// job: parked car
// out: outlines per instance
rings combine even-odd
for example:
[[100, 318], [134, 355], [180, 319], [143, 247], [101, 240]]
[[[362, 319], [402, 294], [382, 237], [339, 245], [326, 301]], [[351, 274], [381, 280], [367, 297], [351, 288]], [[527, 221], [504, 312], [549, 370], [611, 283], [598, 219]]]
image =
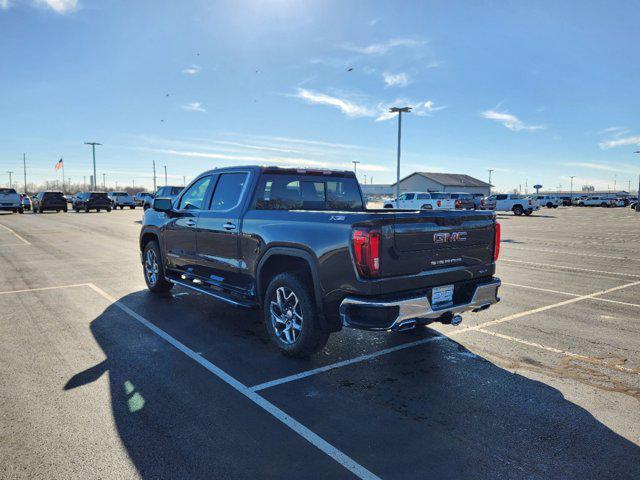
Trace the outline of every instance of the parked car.
[[31, 201], [28, 195], [26, 194], [20, 194], [21, 202], [23, 209], [27, 211], [31, 210]]
[[516, 216], [521, 216], [522, 214], [531, 215], [539, 206], [531, 198], [527, 198], [521, 195], [515, 194], [495, 194], [486, 198], [484, 204], [483, 209], [508, 212], [509, 211], [513, 212]]
[[139, 192], [135, 194], [134, 199], [136, 206], [144, 206], [145, 200], [149, 197], [151, 204], [153, 200], [153, 194], [146, 192]]
[[592, 196], [585, 198], [581, 198], [578, 202], [578, 206], [583, 207], [591, 207], [596, 206], [606, 208], [615, 206], [615, 201], [609, 198], [600, 196]]
[[58, 191], [47, 191], [43, 192], [39, 192], [36, 196], [32, 197], [32, 213], [42, 213], [46, 211], [67, 212], [68, 210], [67, 203], [62, 193]]
[[398, 202], [396, 199], [384, 203], [383, 207], [389, 209], [414, 210], [451, 210], [455, 209], [455, 201], [448, 197], [448, 194], [441, 193], [417, 192], [407, 192], [400, 195]]
[[73, 198], [74, 196], [70, 194], [65, 194], [67, 195], [63, 195], [63, 196], [67, 202], [67, 203], [71, 203], [73, 202]]
[[175, 186], [164, 186], [159, 188], [154, 195], [146, 199], [143, 205], [143, 209], [146, 210], [151, 207], [153, 203], [153, 199], [158, 197], [175, 199], [180, 193], [183, 189], [183, 187]]
[[475, 209], [475, 199], [472, 193], [451, 193], [450, 198], [454, 200], [456, 209]]
[[95, 210], [99, 212], [103, 209], [110, 213], [112, 209], [111, 202], [106, 192], [82, 192], [77, 194], [74, 200], [73, 207], [77, 214], [81, 210], [88, 212], [91, 210]]
[[532, 197], [538, 202], [540, 206], [545, 206], [550, 209], [553, 208], [558, 208], [561, 202], [560, 198], [554, 195], [537, 195]]
[[10, 211], [14, 213], [23, 213], [24, 211], [22, 204], [20, 195], [12, 188], [0, 188], [0, 210], [5, 211]]
[[474, 193], [473, 195], [472, 193], [474, 200], [474, 208], [477, 209], [481, 209], [484, 202], [485, 196], [485, 195], [481, 193]]
[[330, 334], [346, 326], [367, 330], [398, 331], [433, 322], [459, 325], [461, 312], [484, 310], [499, 300], [497, 296], [500, 280], [494, 277], [500, 242], [500, 229], [492, 211], [412, 211], [366, 210], [357, 179], [353, 172], [317, 171], [271, 167], [232, 167], [205, 172], [198, 176], [176, 199], [156, 197], [152, 209], [145, 211], [139, 239], [144, 277], [150, 292], [166, 292], [177, 284], [237, 306], [261, 308], [267, 332], [273, 343], [286, 355], [304, 357], [322, 349]]
[[111, 203], [112, 208], [117, 209], [118, 207], [122, 210], [125, 206], [131, 209], [135, 209], [136, 204], [133, 196], [132, 196], [126, 192], [119, 192], [113, 191], [107, 193]]

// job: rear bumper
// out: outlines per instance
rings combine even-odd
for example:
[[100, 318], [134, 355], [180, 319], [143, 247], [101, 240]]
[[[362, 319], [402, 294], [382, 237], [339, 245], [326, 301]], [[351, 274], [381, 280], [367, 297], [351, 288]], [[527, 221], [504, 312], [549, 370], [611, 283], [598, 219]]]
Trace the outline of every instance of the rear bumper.
[[367, 330], [384, 331], [401, 329], [404, 322], [415, 319], [434, 320], [447, 315], [458, 314], [470, 310], [477, 311], [485, 309], [499, 301], [497, 294], [501, 283], [499, 279], [493, 277], [490, 281], [477, 284], [470, 300], [442, 308], [433, 309], [428, 295], [417, 296], [379, 301], [374, 299], [347, 297], [340, 303], [339, 311], [343, 326]]

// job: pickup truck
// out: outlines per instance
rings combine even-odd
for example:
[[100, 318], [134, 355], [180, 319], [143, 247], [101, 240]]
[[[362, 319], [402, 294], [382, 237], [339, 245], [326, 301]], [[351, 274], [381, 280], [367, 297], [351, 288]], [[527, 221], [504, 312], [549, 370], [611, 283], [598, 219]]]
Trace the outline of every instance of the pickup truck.
[[21, 201], [20, 195], [12, 188], [0, 188], [0, 210], [6, 211], [10, 211], [14, 213], [23, 213], [24, 211]]
[[615, 203], [614, 199], [606, 197], [596, 196], [592, 196], [585, 198], [581, 198], [578, 202], [578, 206], [581, 207], [597, 206], [605, 208], [614, 207]]
[[416, 192], [407, 192], [400, 195], [399, 201], [395, 199], [385, 202], [383, 206], [387, 209], [431, 210], [452, 210], [456, 208], [455, 200], [451, 199], [450, 195], [442, 193]]
[[399, 331], [434, 322], [458, 325], [462, 320], [460, 312], [484, 310], [499, 301], [497, 294], [501, 281], [494, 276], [500, 241], [500, 229], [493, 212], [482, 211], [366, 210], [357, 177], [351, 172], [305, 170], [255, 166], [210, 170], [196, 177], [175, 199], [158, 197], [144, 214], [139, 240], [139, 247], [145, 281], [150, 292], [166, 294], [175, 284], [191, 289], [236, 306], [261, 309], [268, 336], [283, 353], [290, 356], [305, 357], [323, 348], [331, 332], [339, 331], [344, 326], [373, 331]]
[[559, 197], [550, 195], [537, 195], [533, 197], [541, 206], [545, 206], [550, 209], [553, 208], [558, 208], [562, 201]]
[[484, 204], [482, 208], [486, 210], [501, 211], [512, 211], [517, 216], [521, 216], [523, 213], [528, 216], [532, 214], [534, 210], [539, 209], [539, 204], [533, 200], [517, 194], [496, 194], [490, 196], [485, 199]]
[[131, 209], [135, 209], [136, 204], [133, 196], [125, 192], [111, 191], [113, 192], [108, 192], [108, 196], [111, 202], [112, 209], [117, 209], [118, 207], [122, 210], [126, 206]]
[[175, 186], [164, 186], [158, 188], [155, 194], [147, 196], [144, 201], [143, 205], [143, 209], [146, 210], [152, 206], [154, 198], [158, 197], [175, 199], [180, 193], [183, 189], [183, 187]]

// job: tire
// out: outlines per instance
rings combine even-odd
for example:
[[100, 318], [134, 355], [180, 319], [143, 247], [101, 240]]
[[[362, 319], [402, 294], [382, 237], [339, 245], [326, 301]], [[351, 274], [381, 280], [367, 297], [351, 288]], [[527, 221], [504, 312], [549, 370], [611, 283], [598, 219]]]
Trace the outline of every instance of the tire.
[[580, 207], [584, 207], [585, 206], [583, 202], [581, 202], [577, 205]]
[[[383, 208], [387, 209], [391, 209], [394, 207], [391, 205], [387, 204], [386, 206], [385, 204]], [[144, 209], [146, 210], [148, 207], [145, 205]]]
[[515, 205], [512, 210], [515, 215], [517, 216], [521, 216], [524, 212], [524, 211], [523, 207], [519, 205]]
[[311, 294], [311, 290], [301, 279], [289, 273], [282, 273], [277, 275], [270, 281], [265, 294], [263, 304], [265, 327], [270, 339], [280, 350], [286, 356], [301, 358], [307, 357], [319, 351], [326, 345], [329, 335], [320, 329], [317, 310]]
[[96, 209], [97, 213], [98, 213], [102, 210], [99, 208]]
[[64, 213], [67, 213], [68, 212], [68, 208], [66, 206], [63, 210]]
[[169, 291], [173, 288], [174, 284], [166, 280], [165, 277], [164, 265], [162, 260], [162, 256], [157, 241], [153, 240], [146, 244], [143, 253], [143, 272], [147, 288], [154, 293], [165, 293]]
[[553, 208], [553, 204], [550, 202], [549, 201], [546, 205], [546, 207], [550, 209]]
[[84, 209], [85, 213], [89, 213], [90, 209], [89, 210], [89, 206], [85, 206]]
[[554, 210], [555, 209], [558, 208], [558, 205], [553, 205]]
[[136, 208], [135, 205], [133, 206], [128, 207], [132, 210]]
[[14, 214], [18, 212], [18, 209], [12, 209], [12, 213], [14, 213]]
[[24, 214], [24, 209], [25, 208], [21, 207], [18, 209], [18, 213], [20, 214]]
[[81, 210], [77, 207], [74, 208], [74, 209], [76, 213], [79, 213], [80, 211]]
[[60, 211], [60, 209], [56, 209], [56, 213], [59, 213]]
[[42, 206], [39, 208], [39, 212], [38, 213], [42, 214], [44, 213], [44, 209]]
[[[108, 207], [106, 210], [107, 212], [111, 212], [111, 208]], [[100, 211], [99, 209], [98, 211]]]
[[[145, 204], [143, 207], [144, 212], [145, 211], [149, 208], [150, 208], [149, 206]], [[387, 207], [390, 208], [392, 207]], [[386, 206], [385, 208], [387, 208]]]
[[526, 216], [530, 216], [533, 212], [533, 210], [531, 209], [524, 211], [524, 213]]
[[603, 208], [607, 208], [608, 206], [609, 205], [605, 202], [602, 202], [600, 206]]
[[433, 209], [432, 205], [426, 204], [421, 206], [420, 210], [433, 210]]

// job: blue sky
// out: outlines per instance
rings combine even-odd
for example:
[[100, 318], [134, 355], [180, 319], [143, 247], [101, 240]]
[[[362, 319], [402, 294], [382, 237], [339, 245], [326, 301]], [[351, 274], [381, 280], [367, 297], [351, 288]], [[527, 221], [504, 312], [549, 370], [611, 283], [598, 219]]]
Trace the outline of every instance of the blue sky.
[[270, 163], [346, 169], [357, 159], [359, 179], [387, 184], [395, 179], [396, 118], [384, 113], [390, 105], [412, 105], [415, 112], [403, 117], [403, 176], [415, 170], [466, 173], [486, 180], [488, 168], [494, 169], [492, 181], [500, 191], [540, 183], [549, 188], [568, 187], [570, 175], [576, 175], [575, 185], [592, 184], [599, 188], [635, 186], [640, 172], [640, 125], [638, 121], [640, 72], [640, 2], [523, 2], [519, 1], [417, 2], [296, 1], [290, 0], [180, 1], [0, 0], [0, 185], [8, 181], [7, 169], [22, 179], [22, 153], [26, 151], [29, 178], [37, 182], [59, 178], [52, 167], [64, 155], [67, 176], [75, 182], [90, 174], [91, 150], [82, 142], [97, 141], [98, 176], [105, 172], [108, 184], [152, 186], [151, 165], [154, 159], [160, 173], [166, 164], [170, 183], [180, 184], [206, 169], [225, 165]]

